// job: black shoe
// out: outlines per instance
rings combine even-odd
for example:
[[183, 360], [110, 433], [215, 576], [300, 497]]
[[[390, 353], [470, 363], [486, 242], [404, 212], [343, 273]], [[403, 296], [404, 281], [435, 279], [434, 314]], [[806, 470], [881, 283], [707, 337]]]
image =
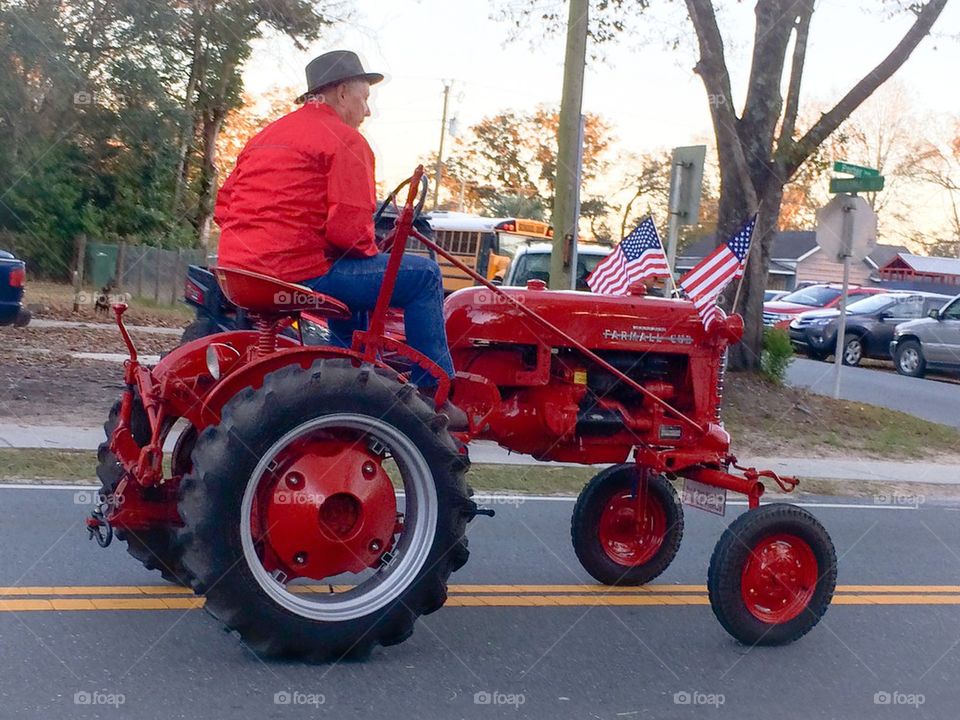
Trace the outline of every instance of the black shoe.
[[[453, 404], [447, 399], [440, 408], [436, 409], [437, 412], [446, 416], [448, 420], [447, 428], [451, 431], [456, 432], [465, 432], [469, 430], [469, 421], [465, 412]], [[435, 399], [436, 387], [429, 387], [427, 388], [418, 388], [419, 393], [424, 400], [431, 408], [436, 408]]]

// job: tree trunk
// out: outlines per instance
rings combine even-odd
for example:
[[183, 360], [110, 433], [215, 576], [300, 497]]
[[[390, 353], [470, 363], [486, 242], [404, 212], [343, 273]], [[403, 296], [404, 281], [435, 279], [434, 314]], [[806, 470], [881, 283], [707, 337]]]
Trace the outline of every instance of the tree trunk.
[[206, 61], [202, 43], [206, 17], [202, 2], [194, 2], [193, 42], [190, 72], [184, 98], [184, 122], [177, 151], [177, 161], [172, 208], [174, 214], [178, 216], [188, 175], [187, 158], [190, 145], [196, 136], [197, 123], [194, 98]]
[[763, 301], [770, 261], [770, 250], [774, 236], [778, 229], [778, 221], [783, 195], [783, 186], [775, 176], [765, 184], [760, 193], [759, 211], [753, 237], [750, 258], [739, 295], [736, 311], [743, 315], [745, 327], [743, 341], [732, 348], [729, 366], [733, 369], [755, 369], [759, 367], [762, 348], [763, 325], [762, 321]]
[[200, 178], [198, 223], [200, 245], [206, 249], [209, 245], [209, 241], [212, 224], [217, 185], [216, 154], [216, 143], [225, 115], [225, 109], [218, 108], [205, 115], [202, 131], [203, 152]]

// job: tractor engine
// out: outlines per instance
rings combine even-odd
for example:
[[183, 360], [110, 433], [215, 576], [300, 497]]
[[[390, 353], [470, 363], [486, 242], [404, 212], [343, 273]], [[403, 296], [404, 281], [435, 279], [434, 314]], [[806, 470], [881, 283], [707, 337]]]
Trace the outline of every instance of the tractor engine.
[[[454, 293], [445, 302], [446, 329], [457, 376], [453, 386], [453, 401], [475, 420], [481, 436], [514, 451], [530, 454], [538, 459], [587, 463], [623, 463], [632, 448], [640, 446], [686, 453], [680, 461], [717, 462], [728, 450], [729, 438], [720, 425], [720, 406], [727, 344], [740, 338], [743, 323], [738, 316], [723, 318], [706, 331], [691, 302], [637, 295], [607, 296], [579, 292], [546, 290], [542, 281], [531, 281], [526, 289], [504, 289], [509, 296], [551, 323], [560, 333], [552, 333], [530, 321], [516, 306], [484, 288], [469, 288]], [[684, 420], [647, 395], [625, 383], [575, 347], [560, 332], [578, 340], [592, 352], [642, 386], [648, 393], [668, 403], [694, 423]]]

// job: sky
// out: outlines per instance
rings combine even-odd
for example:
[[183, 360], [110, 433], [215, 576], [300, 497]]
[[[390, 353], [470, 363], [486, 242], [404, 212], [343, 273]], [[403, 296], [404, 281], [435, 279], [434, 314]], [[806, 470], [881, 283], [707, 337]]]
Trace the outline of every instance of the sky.
[[[304, 51], [297, 51], [286, 38], [269, 37], [258, 42], [243, 74], [247, 92], [256, 98], [276, 87], [303, 86], [303, 66], [316, 55], [337, 48], [357, 51], [368, 70], [384, 73], [388, 79], [372, 89], [372, 116], [362, 127], [377, 157], [378, 179], [391, 187], [410, 174], [417, 162], [438, 149], [444, 81], [452, 81], [450, 112], [461, 132], [484, 117], [505, 109], [528, 110], [542, 104], [559, 106], [564, 54], [562, 37], [545, 37], [542, 28], [531, 27], [512, 40], [510, 24], [493, 17], [495, 4], [484, 0], [354, 0], [350, 18]], [[588, 61], [584, 91], [584, 111], [599, 113], [612, 126], [619, 151], [648, 152], [683, 145], [710, 143], [712, 133], [706, 95], [699, 77], [691, 71], [696, 60], [695, 39], [681, 3], [653, 0], [653, 9], [637, 16], [635, 31], [603, 49], [604, 59]], [[800, 104], [831, 105], [895, 46], [911, 22], [912, 15], [888, 16], [882, 0], [816, 0]], [[960, 3], [949, 3], [937, 23], [942, 37], [927, 37], [895, 77], [903, 84], [919, 113], [960, 115], [960, 97], [955, 76], [960, 63]], [[742, 103], [754, 32], [753, 2], [726, 1], [719, 16], [738, 105]], [[541, 4], [566, 7], [562, 0], [540, 0]]]

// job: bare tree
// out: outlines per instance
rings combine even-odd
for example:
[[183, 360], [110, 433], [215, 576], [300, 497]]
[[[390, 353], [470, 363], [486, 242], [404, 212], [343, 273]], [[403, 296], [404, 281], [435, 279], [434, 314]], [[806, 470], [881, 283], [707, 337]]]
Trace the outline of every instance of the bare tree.
[[[802, 135], [797, 129], [801, 85], [814, 0], [758, 0], [755, 9], [756, 20], [753, 51], [745, 104], [739, 116], [734, 108], [729, 71], [713, 4], [710, 0], [686, 0], [687, 9], [697, 37], [700, 57], [694, 69], [704, 82], [717, 141], [721, 179], [718, 237], [730, 236], [748, 215], [758, 214], [752, 259], [746, 272], [739, 310], [745, 316], [745, 337], [733, 359], [735, 366], [752, 368], [758, 365], [762, 340], [762, 301], [770, 260], [770, 249], [778, 221], [784, 188], [801, 166], [864, 101], [899, 69], [932, 27], [946, 5], [946, 0], [909, 4], [916, 20], [898, 44]], [[787, 78], [786, 99], [780, 92], [785, 73]]]
[[919, 153], [914, 166], [914, 177], [945, 192], [948, 203], [947, 232], [946, 237], [915, 238], [933, 254], [960, 256], [960, 120], [954, 120], [950, 139], [942, 143], [927, 142]]
[[[696, 38], [699, 57], [694, 68], [705, 86], [717, 146], [721, 182], [717, 229], [718, 238], [730, 237], [749, 215], [758, 214], [753, 251], [737, 310], [745, 316], [745, 337], [731, 358], [732, 366], [752, 368], [758, 366], [762, 341], [762, 301], [770, 259], [770, 248], [777, 225], [785, 187], [803, 165], [842, 123], [876, 90], [898, 70], [932, 28], [948, 0], [884, 0], [880, 9], [913, 13], [915, 21], [892, 50], [803, 133], [798, 128], [801, 82], [807, 54], [811, 19], [815, 10], [814, 0], [757, 0], [755, 7], [755, 30], [745, 103], [739, 113], [734, 104], [731, 79], [713, 0], [684, 0]], [[597, 0], [592, 12], [591, 38], [598, 44], [620, 35], [629, 27], [631, 15], [645, 9], [649, 3], [639, 0]], [[515, 3], [504, 5], [501, 14], [518, 26], [523, 17], [549, 24], [559, 18], [551, 3], [529, 3], [519, 6]], [[780, 90], [786, 80], [786, 98]]]

